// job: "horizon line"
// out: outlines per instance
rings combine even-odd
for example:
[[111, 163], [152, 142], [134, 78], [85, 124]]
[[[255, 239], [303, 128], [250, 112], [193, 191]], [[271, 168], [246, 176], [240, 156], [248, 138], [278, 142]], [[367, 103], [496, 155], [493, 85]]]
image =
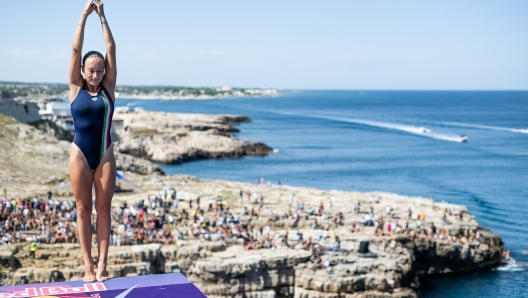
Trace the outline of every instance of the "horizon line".
[[[210, 85], [193, 86], [189, 85], [145, 84], [144, 85], [140, 84], [136, 85], [132, 84], [118, 84], [115, 86], [127, 86], [150, 87], [174, 87], [197, 88], [207, 88], [228, 86], [233, 88], [246, 89], [274, 89], [280, 91], [426, 91], [441, 92], [439, 91], [448, 92], [526, 92], [528, 89], [477, 89], [467, 88], [469, 89], [455, 89], [439, 88], [424, 89], [416, 88], [418, 89], [395, 88], [363, 89], [353, 88], [347, 89], [349, 88], [286, 88], [264, 87], [244, 87], [229, 85], [220, 85], [216, 86]], [[0, 80], [0, 83], [25, 84], [60, 84], [67, 85], [67, 83], [61, 82], [40, 82], [32, 81], [34, 82], [24, 81], [4, 81]]]

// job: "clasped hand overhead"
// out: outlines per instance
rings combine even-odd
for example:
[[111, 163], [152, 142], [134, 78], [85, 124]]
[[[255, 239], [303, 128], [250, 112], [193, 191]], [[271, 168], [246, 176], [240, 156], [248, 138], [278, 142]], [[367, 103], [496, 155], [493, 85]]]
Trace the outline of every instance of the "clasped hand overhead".
[[87, 16], [91, 14], [94, 10], [99, 16], [104, 16], [103, 2], [99, 0], [88, 0], [85, 7], [84, 12]]

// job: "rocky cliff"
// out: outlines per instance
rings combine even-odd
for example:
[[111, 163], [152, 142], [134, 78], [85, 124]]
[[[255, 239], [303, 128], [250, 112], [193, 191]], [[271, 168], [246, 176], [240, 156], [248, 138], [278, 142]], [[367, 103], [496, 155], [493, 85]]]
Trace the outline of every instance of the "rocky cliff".
[[231, 133], [240, 131], [234, 126], [241, 122], [250, 122], [251, 120], [245, 116], [229, 115], [216, 115], [150, 112], [139, 111], [135, 112], [119, 113], [118, 116], [124, 120], [124, 130], [119, 133], [119, 139], [117, 146], [119, 152], [146, 158], [155, 162], [170, 164], [179, 163], [186, 161], [209, 158], [235, 158], [248, 155], [253, 156], [265, 156], [273, 149], [262, 143], [238, 140]]
[[[374, 250], [378, 256], [374, 258], [365, 258], [348, 249], [315, 255], [308, 251], [290, 249], [245, 251], [239, 246], [228, 246], [223, 242], [204, 242], [186, 246], [152, 244], [120, 247], [111, 246], [109, 254], [109, 263], [108, 270], [111, 277], [115, 277], [178, 272], [182, 272], [209, 297], [259, 297], [263, 298], [286, 297], [304, 298], [399, 297], [418, 297], [419, 285], [417, 276], [424, 274], [463, 272], [481, 270], [492, 267], [499, 259], [498, 250], [489, 253], [484, 249], [458, 248], [454, 245], [444, 244], [442, 251], [429, 251], [427, 258], [420, 258], [415, 252], [420, 249], [399, 254]], [[2, 247], [0, 251], [0, 264], [11, 269], [0, 274], [2, 285], [48, 282], [82, 279], [82, 260], [75, 255], [80, 248], [77, 244], [56, 244], [54, 245], [40, 245], [36, 255], [36, 260], [29, 259], [29, 249], [20, 245]], [[446, 257], [445, 250], [465, 255], [462, 259], [450, 259]], [[316, 262], [319, 257], [324, 258], [327, 266], [320, 267]], [[443, 271], [426, 271], [416, 268], [444, 268]], [[411, 245], [420, 246], [419, 241]]]

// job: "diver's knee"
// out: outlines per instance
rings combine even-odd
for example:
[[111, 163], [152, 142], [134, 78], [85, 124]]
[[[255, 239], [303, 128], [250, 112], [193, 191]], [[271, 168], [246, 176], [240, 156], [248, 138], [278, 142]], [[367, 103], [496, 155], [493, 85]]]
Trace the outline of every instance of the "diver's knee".
[[77, 217], [83, 220], [92, 218], [91, 217], [92, 212], [92, 208], [90, 205], [89, 207], [85, 206], [81, 206], [81, 207], [77, 205]]
[[96, 206], [96, 211], [98, 216], [110, 216], [110, 205], [106, 205], [106, 204], [104, 205]]

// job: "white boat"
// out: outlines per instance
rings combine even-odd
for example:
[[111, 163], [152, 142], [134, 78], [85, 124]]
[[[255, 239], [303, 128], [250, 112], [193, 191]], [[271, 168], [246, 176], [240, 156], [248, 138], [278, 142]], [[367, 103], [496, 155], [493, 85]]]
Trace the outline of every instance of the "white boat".
[[469, 140], [469, 138], [465, 135], [461, 135], [459, 138], [459, 142], [468, 142]]

